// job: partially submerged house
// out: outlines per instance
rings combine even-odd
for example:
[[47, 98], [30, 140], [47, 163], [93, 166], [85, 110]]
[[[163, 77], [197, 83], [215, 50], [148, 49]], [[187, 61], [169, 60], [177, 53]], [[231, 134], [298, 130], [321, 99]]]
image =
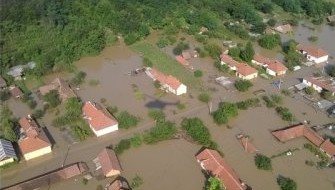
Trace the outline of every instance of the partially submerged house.
[[329, 91], [334, 97], [335, 93], [335, 82], [332, 78], [316, 77], [306, 77], [305, 79], [304, 77], [302, 83], [306, 85], [307, 86], [311, 87], [316, 91], [319, 93], [320, 93], [323, 91]]
[[46, 95], [48, 93], [53, 90], [56, 90], [58, 93], [61, 100], [64, 101], [69, 98], [73, 97], [77, 97], [75, 93], [71, 88], [70, 86], [64, 79], [60, 78], [55, 78], [50, 84], [39, 87], [39, 91], [42, 96]]
[[302, 54], [307, 60], [313, 62], [317, 64], [320, 63], [327, 62], [329, 57], [329, 53], [328, 53], [324, 50], [320, 48], [298, 44], [296, 48], [298, 52]]
[[259, 54], [256, 53], [253, 58], [252, 63], [253, 63], [262, 67], [266, 69], [266, 73], [267, 73], [272, 76], [278, 76], [286, 74], [287, 70], [288, 70], [286, 66], [282, 63], [279, 61], [275, 59], [272, 59], [264, 57]]
[[197, 162], [200, 164], [201, 168], [207, 172], [211, 175], [216, 177], [221, 180], [221, 181], [227, 190], [245, 190], [247, 189], [247, 185], [243, 182], [241, 180], [236, 173], [220, 155], [217, 151], [208, 149], [205, 149], [196, 155]]
[[115, 180], [110, 184], [106, 186], [106, 190], [129, 190], [131, 189], [126, 181], [121, 179], [117, 179]]
[[14, 162], [16, 159], [17, 161], [17, 156], [12, 144], [10, 141], [4, 139], [0, 139], [0, 166], [2, 166], [6, 164]]
[[295, 139], [295, 138], [304, 137], [327, 154], [327, 155], [333, 159], [335, 159], [335, 145], [330, 142], [329, 139], [325, 139], [321, 137], [321, 136], [311, 129], [303, 124], [299, 124], [291, 126], [282, 129], [276, 130], [272, 132], [272, 135], [278, 139], [279, 141], [284, 142]]
[[152, 79], [155, 81], [157, 81], [156, 80], [160, 82], [161, 88], [162, 89], [168, 92], [170, 92], [178, 96], [179, 95], [186, 94], [187, 92], [187, 86], [182, 83], [176, 78], [175, 77], [170, 75], [166, 75], [162, 73], [155, 69], [151, 68], [148, 67], [146, 70], [146, 74]]
[[241, 134], [236, 136], [238, 137], [237, 138], [240, 143], [245, 151], [252, 154], [258, 151], [254, 145], [253, 144], [252, 142], [251, 144], [249, 137]]
[[10, 86], [9, 89], [9, 91], [12, 97], [19, 99], [19, 98], [23, 97], [24, 94], [23, 93], [17, 86]]
[[181, 55], [176, 56], [176, 58], [177, 62], [186, 68], [190, 70], [191, 70], [195, 69], [190, 65], [189, 61], [186, 60], [191, 58], [191, 54], [190, 56], [189, 52], [183, 52], [183, 54]]
[[51, 146], [52, 146], [47, 136], [44, 131], [40, 128], [35, 120], [29, 115], [28, 116], [20, 118], [19, 123], [21, 127], [20, 130], [20, 138], [18, 142], [18, 145], [25, 160], [30, 160], [47, 154], [52, 152]]
[[96, 170], [97, 170], [101, 169], [104, 176], [107, 177], [111, 177], [116, 176], [121, 174], [121, 170], [122, 170], [118, 159], [114, 151], [110, 149], [105, 148], [99, 153], [97, 157], [94, 161], [96, 165]]
[[118, 123], [116, 119], [103, 107], [97, 103], [88, 101], [87, 103], [86, 101], [82, 109], [83, 114], [89, 125], [89, 126], [96, 136], [100, 136], [105, 135], [118, 130]]
[[293, 32], [293, 29], [290, 24], [283, 24], [285, 25], [280, 25], [274, 28], [274, 30], [280, 33], [285, 34]]
[[223, 53], [220, 56], [221, 61], [221, 65], [227, 65], [230, 70], [236, 71], [236, 76], [242, 79], [246, 80], [250, 80], [258, 77], [258, 71], [252, 67], [246, 64], [238, 62], [228, 55]]

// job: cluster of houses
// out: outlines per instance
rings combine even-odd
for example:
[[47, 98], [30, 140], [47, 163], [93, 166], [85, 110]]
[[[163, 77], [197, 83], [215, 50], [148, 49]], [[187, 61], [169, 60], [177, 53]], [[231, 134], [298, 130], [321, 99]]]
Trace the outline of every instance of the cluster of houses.
[[282, 129], [276, 130], [272, 132], [272, 135], [277, 138], [280, 142], [284, 142], [295, 139], [300, 137], [304, 137], [328, 155], [331, 159], [335, 160], [335, 146], [329, 139], [325, 139], [322, 137], [317, 133], [310, 128], [306, 126], [303, 124], [298, 124], [296, 125], [290, 126]]

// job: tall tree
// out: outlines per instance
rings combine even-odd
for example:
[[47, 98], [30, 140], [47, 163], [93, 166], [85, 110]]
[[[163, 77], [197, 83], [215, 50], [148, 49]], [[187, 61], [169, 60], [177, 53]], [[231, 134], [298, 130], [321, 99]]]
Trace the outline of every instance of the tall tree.
[[241, 52], [241, 55], [240, 55], [243, 60], [247, 62], [250, 62], [252, 60], [255, 53], [252, 43], [249, 41], [246, 45], [245, 49]]

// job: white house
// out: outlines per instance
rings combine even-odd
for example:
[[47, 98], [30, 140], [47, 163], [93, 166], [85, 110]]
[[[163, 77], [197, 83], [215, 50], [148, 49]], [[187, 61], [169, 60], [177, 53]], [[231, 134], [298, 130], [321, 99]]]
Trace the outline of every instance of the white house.
[[187, 86], [182, 83], [176, 78], [170, 75], [166, 75], [160, 72], [159, 71], [148, 67], [146, 70], [146, 74], [152, 79], [155, 81], [159, 81], [161, 85], [161, 89], [166, 90], [164, 91], [170, 92], [178, 96], [187, 93]]
[[303, 78], [303, 84], [307, 84], [306, 85], [311, 87], [319, 93], [321, 93], [323, 91], [327, 91], [331, 92], [334, 97], [335, 93], [335, 82], [334, 80], [330, 78], [331, 79], [326, 79], [322, 77], [310, 77], [308, 78]]
[[89, 101], [84, 104], [84, 105], [82, 109], [84, 117], [87, 121], [89, 125], [89, 126], [96, 136], [101, 136], [118, 130], [118, 123], [116, 119], [104, 108], [98, 104]]
[[266, 73], [270, 74], [268, 75], [276, 76], [280, 76], [286, 74], [287, 70], [288, 70], [286, 66], [283, 66], [285, 65], [275, 60], [272, 60], [274, 61], [269, 63], [267, 68], [266, 69]]
[[14, 162], [17, 158], [15, 151], [11, 142], [7, 140], [3, 139], [0, 139], [0, 166], [2, 166], [6, 164]]
[[49, 140], [44, 131], [40, 128], [39, 127], [35, 120], [29, 115], [26, 117], [22, 117], [19, 121], [20, 127], [21, 125], [20, 133], [21, 131], [19, 142], [18, 140], [18, 145], [25, 160], [29, 160], [48, 154], [52, 152], [51, 145], [52, 147], [52, 145]]
[[252, 63], [265, 68], [269, 65], [268, 64], [271, 60], [268, 58], [266, 58], [257, 53], [256, 53], [253, 58], [251, 62], [252, 62]]
[[298, 44], [296, 48], [298, 52], [302, 54], [308, 61], [314, 62], [318, 64], [318, 63], [327, 62], [329, 57], [329, 55], [326, 51], [322, 49], [309, 46], [305, 46], [301, 44]]

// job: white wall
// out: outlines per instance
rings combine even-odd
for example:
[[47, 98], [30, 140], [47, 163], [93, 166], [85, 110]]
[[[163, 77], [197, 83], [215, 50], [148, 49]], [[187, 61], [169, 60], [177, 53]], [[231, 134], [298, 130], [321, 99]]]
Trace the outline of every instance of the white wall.
[[49, 146], [44, 148], [28, 153], [24, 154], [24, 156], [25, 160], [29, 160], [34, 158], [39, 157], [52, 152], [51, 147], [52, 146]]
[[90, 127], [97, 137], [108, 134], [110, 133], [118, 130], [118, 122], [117, 124], [107, 127], [103, 129], [99, 130], [96, 131], [93, 127], [90, 126]]
[[314, 89], [319, 93], [323, 92], [322, 91], [322, 88], [314, 84], [313, 84], [310, 82], [304, 79], [303, 78], [303, 83], [304, 83], [309, 86], [312, 87], [314, 88], [312, 89]]
[[14, 158], [10, 158], [0, 161], [0, 166], [2, 166], [8, 163], [10, 163], [14, 162]]
[[177, 88], [176, 93], [177, 96], [184, 94], [188, 93], [187, 92], [187, 86], [183, 84], [182, 84]]
[[244, 80], [250, 80], [256, 78], [258, 75], [258, 73], [256, 73], [249, 75], [245, 76], [239, 73], [236, 73], [236, 75], [240, 78]]
[[310, 55], [307, 55], [307, 60], [312, 61], [318, 64], [319, 63], [325, 62], [328, 61], [328, 55], [321, 57], [317, 58]]
[[270, 74], [268, 75], [276, 76], [277, 74], [277, 73], [267, 68], [266, 71], [266, 73]]

